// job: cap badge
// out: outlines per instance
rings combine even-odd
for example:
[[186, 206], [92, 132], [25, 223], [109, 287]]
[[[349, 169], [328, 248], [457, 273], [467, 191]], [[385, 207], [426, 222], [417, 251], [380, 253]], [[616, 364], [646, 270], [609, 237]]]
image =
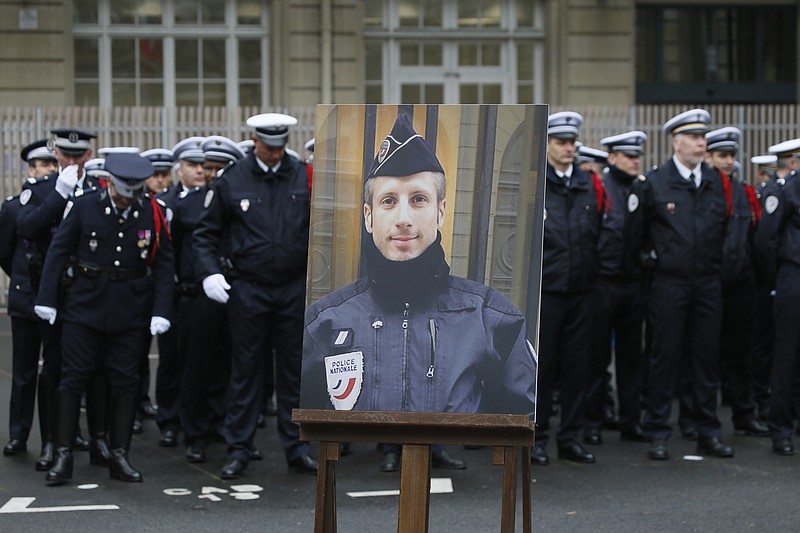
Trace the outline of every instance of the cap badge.
[[76, 144], [79, 139], [79, 137], [78, 133], [74, 132], [70, 132], [68, 138], [69, 142], [74, 144], [75, 142]]
[[331, 402], [336, 410], [352, 410], [360, 395], [363, 379], [363, 354], [360, 350], [343, 354], [329, 356], [324, 359], [327, 388]]
[[380, 148], [378, 155], [378, 164], [382, 163], [388, 154], [391, 145], [388, 139], [382, 142]]
[[242, 212], [246, 212], [249, 210], [250, 204], [250, 200], [248, 199], [242, 199], [240, 202], [240, 207], [242, 211]]
[[48, 138], [46, 142], [46, 147], [47, 145], [48, 150], [53, 151], [55, 146], [54, 140], [52, 138]]

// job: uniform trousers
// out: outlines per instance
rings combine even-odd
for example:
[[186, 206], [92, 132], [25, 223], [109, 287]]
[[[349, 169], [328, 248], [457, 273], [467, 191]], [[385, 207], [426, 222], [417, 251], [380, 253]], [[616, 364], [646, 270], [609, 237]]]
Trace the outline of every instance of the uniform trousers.
[[299, 427], [291, 421], [291, 410], [299, 406], [304, 310], [305, 277], [299, 277], [279, 285], [269, 285], [241, 279], [234, 279], [231, 284], [230, 299], [227, 305], [232, 357], [224, 435], [228, 445], [229, 458], [248, 461], [263, 396], [264, 369], [267, 357], [271, 357], [275, 348], [275, 385], [278, 415], [277, 425], [280, 440], [288, 462], [310, 453], [308, 443], [299, 441]]
[[731, 407], [734, 426], [742, 426], [755, 419], [756, 404], [753, 399], [751, 384], [751, 371], [749, 343], [751, 335], [750, 327], [752, 315], [754, 288], [751, 278], [738, 283], [722, 283], [723, 309], [720, 351], [721, 355], [721, 376], [726, 392], [726, 397]]
[[717, 276], [703, 276], [690, 280], [681, 280], [656, 277], [652, 280], [648, 301], [649, 326], [652, 331], [652, 349], [648, 364], [649, 368], [647, 408], [643, 423], [644, 432], [650, 438], [667, 440], [671, 434], [670, 418], [672, 403], [681, 367], [682, 356], [686, 350], [688, 368], [691, 372], [692, 394], [692, 420], [699, 434], [704, 437], [719, 437], [721, 425], [717, 416], [717, 389], [719, 370], [719, 346], [721, 322], [721, 284]]
[[777, 276], [774, 313], [775, 319], [775, 349], [770, 381], [771, 394], [769, 404], [768, 423], [773, 440], [789, 439], [794, 428], [793, 389], [795, 374], [800, 364], [800, 305], [800, 267], [783, 262], [779, 267]]
[[177, 345], [177, 328], [171, 328], [166, 333], [159, 335], [157, 339], [159, 354], [159, 361], [156, 374], [156, 401], [158, 408], [156, 415], [156, 421], [159, 428], [163, 431], [170, 429], [176, 431], [180, 429], [180, 408], [181, 384], [184, 367], [185, 354], [180, 354]]
[[560, 385], [561, 422], [556, 437], [558, 446], [563, 447], [580, 442], [580, 434], [583, 428], [585, 418], [586, 394], [593, 326], [594, 293], [590, 291], [575, 293], [559, 293], [542, 291], [539, 342], [539, 368], [537, 392], [536, 420], [537, 424], [536, 445], [545, 447], [548, 441], [549, 418], [551, 414], [551, 403], [552, 391], [557, 379]]
[[758, 406], [760, 418], [765, 419], [768, 409], [770, 376], [774, 351], [775, 331], [775, 325], [773, 313], [774, 305], [774, 296], [770, 287], [762, 283], [757, 283], [753, 299], [754, 311], [750, 343], [750, 355], [753, 377], [751, 385], [754, 400]]

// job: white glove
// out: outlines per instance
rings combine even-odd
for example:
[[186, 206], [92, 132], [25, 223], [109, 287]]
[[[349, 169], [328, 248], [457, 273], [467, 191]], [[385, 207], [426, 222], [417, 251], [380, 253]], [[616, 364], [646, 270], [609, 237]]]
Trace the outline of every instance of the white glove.
[[162, 317], [157, 316], [153, 316], [151, 319], [150, 328], [150, 332], [152, 336], [159, 335], [165, 333], [169, 330], [171, 325], [170, 321]]
[[55, 187], [56, 191], [65, 199], [73, 195], [76, 186], [78, 181], [78, 165], [73, 164], [68, 166], [62, 170], [57, 179]]
[[34, 312], [40, 319], [48, 321], [52, 326], [56, 319], [57, 314], [57, 310], [55, 308], [44, 306], [40, 306], [36, 305], [34, 308]]
[[208, 298], [222, 304], [226, 304], [230, 297], [227, 292], [231, 287], [228, 283], [223, 274], [217, 273], [206, 277], [203, 281], [203, 290]]

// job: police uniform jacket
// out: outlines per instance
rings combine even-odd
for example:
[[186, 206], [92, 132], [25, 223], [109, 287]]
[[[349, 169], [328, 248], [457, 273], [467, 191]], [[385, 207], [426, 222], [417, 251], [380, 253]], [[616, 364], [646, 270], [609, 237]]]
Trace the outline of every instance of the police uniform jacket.
[[727, 222], [726, 227], [721, 267], [721, 280], [726, 283], [740, 283], [752, 278], [754, 272], [751, 241], [752, 233], [755, 227], [755, 215], [749, 201], [745, 187], [740, 181], [726, 177], [722, 179], [728, 179], [731, 187], [731, 212]]
[[611, 279], [633, 281], [642, 279], [642, 270], [640, 261], [641, 239], [641, 228], [633, 223], [634, 218], [631, 213], [638, 208], [637, 199], [631, 197], [635, 176], [631, 176], [611, 165], [608, 172], [603, 176], [603, 183], [608, 195], [609, 207], [602, 221], [598, 241], [598, 253], [601, 276]]
[[764, 209], [755, 234], [754, 244], [756, 260], [766, 279], [774, 281], [779, 269], [784, 266], [795, 269], [800, 268], [800, 180], [792, 179], [785, 182], [784, 186], [771, 188], [764, 200]]
[[[109, 332], [149, 328], [150, 316], [160, 316], [170, 320], [173, 314], [174, 276], [173, 252], [161, 205], [157, 204], [159, 212], [155, 213], [151, 201], [141, 199], [133, 204], [126, 218], [114, 211], [109, 192], [105, 190], [91, 192], [75, 198], [67, 206], [64, 219], [54, 237], [45, 263], [37, 305], [59, 308], [59, 318], [66, 322], [79, 322], [95, 329]], [[58, 306], [58, 282], [72, 255], [77, 258], [77, 264], [72, 267], [75, 277], [62, 305]], [[148, 262], [154, 252], [156, 256], [148, 269]]]
[[225, 256], [232, 264], [232, 271], [225, 274], [232, 279], [240, 278], [269, 285], [276, 285], [305, 277], [307, 257], [310, 202], [306, 166], [289, 154], [285, 153], [277, 172], [265, 173], [255, 160], [253, 152], [228, 167], [215, 182], [214, 189], [204, 199], [205, 212], [193, 238], [196, 249], [198, 280], [221, 271], [220, 257]]
[[642, 223], [647, 246], [652, 246], [657, 258], [653, 274], [659, 277], [690, 281], [702, 276], [719, 276], [728, 207], [720, 173], [702, 163], [700, 188], [696, 188], [694, 182], [682, 178], [672, 158], [652, 172], [647, 179], [634, 181], [634, 193], [638, 199], [637, 224]]
[[[7, 198], [0, 210], [0, 262], [4, 271], [9, 275], [8, 304], [8, 315], [31, 320], [38, 320], [33, 310], [39, 279], [41, 264], [32, 265], [31, 261], [37, 261], [41, 256], [36, 251], [35, 244], [18, 236], [16, 221], [21, 207], [18, 196]], [[33, 275], [30, 268], [34, 270]]]
[[555, 172], [554, 168], [548, 164], [546, 174], [545, 212], [542, 275], [542, 290], [557, 292], [584, 292], [592, 289], [599, 270], [597, 248], [602, 215], [602, 206], [598, 206], [597, 192], [588, 173], [574, 165], [569, 187]]
[[163, 197], [172, 214], [170, 227], [172, 232], [175, 257], [176, 275], [178, 283], [184, 288], [194, 287], [197, 283], [203, 281], [196, 276], [195, 252], [193, 245], [192, 235], [204, 213], [203, 202], [210, 189], [205, 186], [182, 190], [171, 195], [167, 192]]

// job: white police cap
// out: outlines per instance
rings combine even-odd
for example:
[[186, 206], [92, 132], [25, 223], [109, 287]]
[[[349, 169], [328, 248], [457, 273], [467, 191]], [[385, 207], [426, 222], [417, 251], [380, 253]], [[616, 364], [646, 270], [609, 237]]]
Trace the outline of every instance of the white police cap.
[[184, 160], [197, 163], [201, 163], [205, 161], [205, 154], [202, 148], [202, 145], [205, 140], [205, 137], [194, 136], [182, 140], [175, 145], [172, 150], [175, 161], [182, 161]]
[[768, 155], [760, 155], [751, 157], [750, 162], [757, 165], [770, 167], [771, 166], [775, 166], [777, 162], [777, 156], [773, 154]]
[[20, 154], [23, 161], [28, 162], [38, 159], [45, 159], [56, 160], [55, 152], [46, 139], [42, 139], [25, 146], [21, 151]]
[[309, 140], [304, 144], [304, 148], [308, 151], [313, 153], [315, 148], [315, 138], [313, 138]]
[[242, 151], [245, 155], [251, 152], [253, 149], [255, 142], [251, 139], [245, 139], [247, 140], [240, 141], [237, 145]]
[[105, 169], [105, 159], [101, 158], [94, 158], [87, 161], [83, 166], [84, 170], [88, 175], [93, 176], [108, 176], [108, 172]]
[[663, 125], [663, 129], [664, 133], [675, 135], [680, 133], [695, 134], [704, 134], [709, 131], [709, 125], [711, 121], [710, 113], [704, 109], [693, 109], [674, 116]]
[[94, 133], [74, 128], [57, 128], [50, 131], [54, 135], [53, 142], [54, 146], [67, 155], [73, 155], [80, 156], [90, 148], [90, 141], [98, 136]]
[[709, 132], [705, 136], [707, 143], [707, 152], [715, 151], [738, 152], [740, 147], [739, 144], [742, 133], [741, 130], [735, 127], [725, 127]]
[[786, 158], [796, 156], [800, 153], [800, 138], [788, 140], [769, 147], [767, 151], [771, 154], [775, 154], [779, 158]]
[[254, 128], [257, 137], [265, 144], [272, 147], [282, 147], [287, 144], [289, 127], [293, 126], [297, 124], [297, 119], [291, 116], [279, 113], [265, 113], [253, 116], [247, 119], [247, 125]]
[[621, 152], [632, 157], [639, 157], [643, 151], [643, 145], [648, 139], [647, 135], [641, 131], [636, 130], [608, 137], [601, 139], [600, 144], [605, 145], [609, 152]]
[[98, 154], [101, 156], [107, 156], [113, 153], [122, 153], [139, 154], [141, 150], [137, 147], [120, 146], [118, 147], [103, 147], [98, 150]]
[[202, 144], [202, 149], [207, 160], [225, 163], [233, 162], [242, 158], [246, 155], [239, 146], [232, 140], [223, 136], [208, 136]]
[[171, 169], [175, 159], [172, 151], [164, 148], [155, 148], [146, 151], [141, 154], [142, 156], [149, 160], [156, 170], [161, 169]]
[[578, 163], [587, 163], [594, 162], [604, 164], [608, 163], [607, 162], [608, 153], [604, 151], [586, 146], [580, 145], [577, 150], [575, 160]]
[[583, 122], [583, 118], [579, 113], [571, 111], [564, 111], [551, 114], [548, 118], [548, 126], [547, 135], [565, 139], [575, 139], [578, 135], [579, 129]]

